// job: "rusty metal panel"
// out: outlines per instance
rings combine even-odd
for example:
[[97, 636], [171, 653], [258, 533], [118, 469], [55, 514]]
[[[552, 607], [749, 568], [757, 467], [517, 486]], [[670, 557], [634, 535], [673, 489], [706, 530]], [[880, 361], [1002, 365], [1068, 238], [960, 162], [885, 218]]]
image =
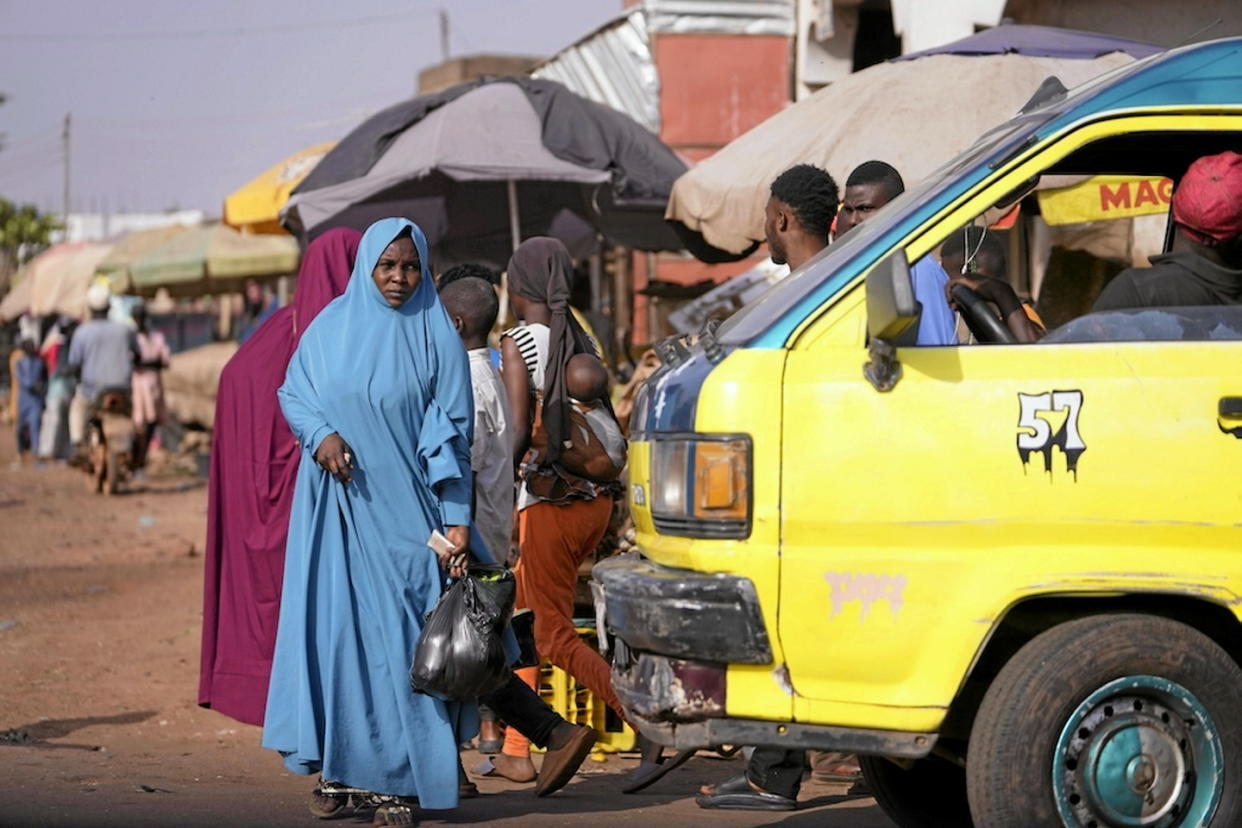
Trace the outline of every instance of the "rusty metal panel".
[[716, 150], [783, 109], [791, 99], [791, 77], [792, 41], [788, 37], [717, 34], [662, 34], [653, 40], [660, 73], [661, 87], [662, 139], [679, 152], [695, 149]]

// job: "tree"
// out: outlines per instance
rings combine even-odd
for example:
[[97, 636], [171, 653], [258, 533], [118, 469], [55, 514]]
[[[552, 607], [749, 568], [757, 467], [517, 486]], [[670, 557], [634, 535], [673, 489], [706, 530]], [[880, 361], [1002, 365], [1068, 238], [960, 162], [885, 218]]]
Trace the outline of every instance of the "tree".
[[7, 293], [11, 278], [19, 267], [50, 244], [52, 233], [63, 228], [61, 223], [53, 216], [39, 212], [35, 206], [30, 204], [18, 205], [0, 196], [0, 297]]

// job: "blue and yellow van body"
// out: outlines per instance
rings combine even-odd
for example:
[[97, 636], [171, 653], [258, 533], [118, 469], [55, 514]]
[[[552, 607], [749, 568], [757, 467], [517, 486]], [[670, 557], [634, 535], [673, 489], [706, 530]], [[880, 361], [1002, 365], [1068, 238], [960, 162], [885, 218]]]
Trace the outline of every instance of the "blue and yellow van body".
[[[882, 393], [863, 375], [868, 356], [865, 277], [899, 250], [910, 263], [933, 252], [946, 236], [1047, 171], [1180, 175], [1194, 154], [1242, 144], [1242, 38], [1176, 49], [1128, 65], [1019, 116], [1000, 127], [695, 344], [671, 355], [640, 394], [631, 427], [630, 500], [641, 556], [607, 561], [596, 568], [599, 605], [618, 641], [617, 690], [646, 734], [670, 745], [758, 744], [850, 750], [907, 759], [928, 756], [940, 741], [966, 743], [973, 707], [1000, 663], [1026, 640], [1068, 618], [1124, 608], [1178, 616], [1218, 639], [1242, 633], [1242, 423], [1220, 401], [1242, 395], [1242, 342], [1232, 340], [896, 348], [902, 378]], [[1155, 146], [1148, 159], [1143, 136], [1180, 136]], [[1108, 169], [1112, 146], [1127, 168]]]

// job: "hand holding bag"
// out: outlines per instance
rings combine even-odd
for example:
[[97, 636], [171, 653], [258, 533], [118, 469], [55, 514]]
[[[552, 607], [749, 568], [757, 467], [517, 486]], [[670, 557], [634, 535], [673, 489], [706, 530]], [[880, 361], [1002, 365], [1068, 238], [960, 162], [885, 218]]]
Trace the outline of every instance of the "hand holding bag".
[[497, 690], [508, 681], [510, 669], [505, 654], [501, 636], [513, 613], [516, 585], [513, 573], [503, 566], [494, 564], [471, 564], [464, 577], [457, 580], [441, 597], [427, 618], [415, 648], [410, 675], [411, 689], [444, 699], [460, 700], [471, 699]]

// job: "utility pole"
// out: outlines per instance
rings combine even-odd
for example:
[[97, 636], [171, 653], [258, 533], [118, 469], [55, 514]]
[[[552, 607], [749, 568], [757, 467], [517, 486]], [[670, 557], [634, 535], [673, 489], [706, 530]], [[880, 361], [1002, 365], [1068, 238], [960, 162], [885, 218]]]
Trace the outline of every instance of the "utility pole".
[[62, 136], [63, 148], [63, 216], [67, 233], [70, 208], [70, 179], [71, 117], [70, 113], [65, 113]]
[[438, 12], [439, 20], [440, 36], [442, 56], [442, 61], [448, 61], [450, 54], [449, 31], [449, 21], [447, 9], [440, 8]]

